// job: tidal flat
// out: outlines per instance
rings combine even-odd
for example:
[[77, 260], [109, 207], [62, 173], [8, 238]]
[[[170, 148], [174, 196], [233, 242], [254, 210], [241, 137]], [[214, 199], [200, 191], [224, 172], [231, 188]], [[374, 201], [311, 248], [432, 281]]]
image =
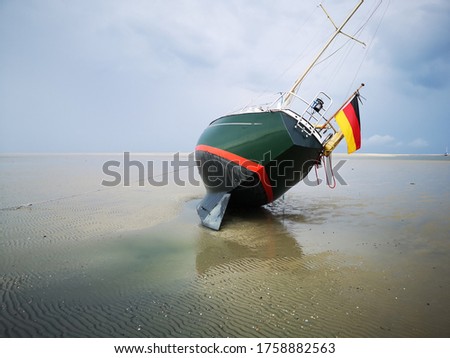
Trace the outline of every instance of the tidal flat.
[[[102, 168], [106, 161], [122, 161], [122, 154], [94, 154], [12, 155], [1, 154], [0, 160], [0, 337], [450, 337], [450, 160], [443, 156], [336, 155], [333, 162], [344, 161], [338, 173], [343, 180], [332, 190], [323, 183], [315, 187], [315, 173], [310, 173], [309, 185], [302, 182], [273, 204], [255, 210], [229, 211], [220, 232], [201, 227], [195, 208], [205, 193], [203, 185], [192, 181], [190, 169], [178, 171], [176, 181], [172, 171], [167, 184], [154, 186], [140, 179], [137, 166], [130, 170], [130, 185], [104, 186], [101, 181], [109, 179]], [[163, 176], [164, 162], [173, 160], [173, 154], [132, 154], [132, 160], [153, 163], [154, 175]], [[319, 169], [319, 177], [324, 178], [323, 170]]]

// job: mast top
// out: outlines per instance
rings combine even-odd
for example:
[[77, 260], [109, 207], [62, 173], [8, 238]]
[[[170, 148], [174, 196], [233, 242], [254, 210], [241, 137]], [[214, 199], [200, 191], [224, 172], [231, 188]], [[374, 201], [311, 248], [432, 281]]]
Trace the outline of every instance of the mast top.
[[363, 3], [365, 0], [360, 0], [359, 2], [339, 27], [335, 25], [335, 24], [322, 5], [322, 4], [319, 5], [323, 10], [335, 28], [335, 31], [323, 48], [321, 49], [312, 62], [307, 68], [303, 74], [297, 79], [289, 91], [288, 91], [284, 100], [283, 107], [286, 108], [291, 102], [293, 98], [297, 92], [299, 87], [301, 83], [304, 79], [309, 73], [320, 58], [337, 36], [337, 35], [342, 34], [360, 43], [365, 44], [360, 41], [347, 34], [342, 31], [345, 26], [352, 17]]

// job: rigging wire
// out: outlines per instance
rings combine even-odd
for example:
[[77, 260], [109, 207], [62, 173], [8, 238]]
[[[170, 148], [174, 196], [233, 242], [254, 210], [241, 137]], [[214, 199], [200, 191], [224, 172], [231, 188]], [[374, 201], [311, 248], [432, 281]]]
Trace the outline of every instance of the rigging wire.
[[[346, 47], [347, 49], [335, 63], [334, 69], [328, 77], [326, 88], [329, 88], [335, 81], [344, 65], [351, 54], [356, 44], [350, 37], [345, 42], [334, 50], [327, 56], [316, 63], [314, 67], [328, 63], [323, 69], [327, 69], [333, 62], [327, 61], [331, 58], [335, 57], [336, 54], [341, 53]], [[373, 41], [378, 31], [388, 8], [390, 0], [388, 0], [388, 4], [383, 13], [374, 33], [371, 38], [368, 44], [364, 46], [364, 51], [354, 76], [349, 85], [346, 93], [350, 93], [366, 59], [374, 41]], [[368, 15], [364, 16], [359, 27], [351, 36], [355, 38], [360, 35], [370, 22], [379, 9], [384, 0], [379, 0], [367, 13]]]
[[[359, 63], [352, 80], [349, 84], [346, 93], [349, 94], [354, 86], [356, 80], [366, 59], [374, 41], [373, 41], [376, 35], [387, 10], [387, 6], [376, 28], [376, 30], [373, 34], [370, 40], [364, 49], [363, 55]], [[341, 67], [342, 67], [347, 60], [356, 44], [350, 39], [349, 39], [336, 50], [320, 62], [324, 62], [347, 46], [351, 42], [350, 46], [339, 62], [339, 65], [336, 66], [336, 74]], [[379, 0], [375, 5], [368, 13], [369, 14], [362, 23], [362, 25], [354, 32], [353, 37], [359, 36], [367, 26], [372, 19], [375, 14], [379, 9], [383, 1], [384, 0]], [[335, 74], [330, 81], [330, 85], [335, 79], [338, 76]]]
[[[335, 51], [320, 62], [322, 62], [327, 60], [338, 52], [345, 48], [349, 43], [351, 43], [346, 52], [341, 58], [338, 65], [336, 67], [336, 73], [342, 68], [345, 62], [347, 62], [348, 57], [350, 56], [356, 44], [356, 43], [349, 38], [349, 39]], [[358, 76], [364, 62], [365, 62], [368, 52], [372, 45], [374, 37], [376, 36], [376, 32], [375, 32], [368, 43], [368, 45], [364, 44], [364, 51], [360, 61], [359, 62], [358, 68], [354, 76], [347, 89], [346, 93], [349, 94], [354, 86], [355, 81]], [[360, 35], [367, 26], [381, 5], [384, 0], [379, 0], [371, 10], [367, 12], [368, 16], [364, 16], [362, 22], [361, 26], [351, 36], [355, 38]], [[336, 79], [337, 75], [334, 75], [330, 81], [330, 85]]]
[[[352, 36], [356, 38], [356, 36], [360, 34], [365, 28], [368, 24], [382, 3], [383, 0], [380, 0], [375, 7], [370, 13], [370, 14], [360, 27], [356, 30]], [[316, 63], [315, 67], [316, 66], [326, 61], [332, 57], [337, 53], [347, 46], [350, 42], [354, 44], [354, 42], [352, 39], [348, 38], [342, 45], [326, 57]], [[374, 35], [371, 39], [373, 40]]]
[[[366, 60], [367, 57], [373, 44], [375, 38], [383, 21], [388, 9], [390, 5], [390, 0], [388, 0], [387, 5], [384, 10], [377, 25], [374, 33], [365, 51], [362, 61], [361, 61], [352, 81], [351, 82], [349, 87], [348, 92], [349, 93], [353, 87], [355, 82], [358, 75], [361, 70], [362, 66]], [[370, 18], [371, 18], [381, 5], [381, 4], [383, 0], [380, 0], [380, 1], [370, 16]]]
[[[289, 37], [284, 37], [285, 41], [281, 48], [284, 49], [291, 43], [293, 42], [293, 39], [297, 38], [299, 33], [301, 33], [304, 28], [308, 26], [318, 9], [318, 7], [314, 7], [308, 14], [304, 21], [300, 21], [301, 24], [295, 31], [291, 32]], [[294, 60], [280, 73], [273, 78], [277, 81], [285, 77], [286, 73], [290, 71], [304, 56], [305, 58], [305, 53], [310, 52], [309, 47], [317, 40], [313, 37], [311, 37], [308, 43]], [[269, 94], [274, 94], [273, 89], [266, 88], [260, 91], [243, 106], [241, 106], [234, 111], [245, 108], [246, 108], [253, 104], [261, 104], [256, 102], [262, 97]], [[278, 58], [274, 58], [270, 67], [274, 67], [273, 65]]]
[[[300, 60], [301, 59], [305, 57], [305, 53], [313, 51], [308, 48], [312, 47], [313, 43], [318, 41], [315, 37], [311, 36], [309, 42], [303, 48], [303, 49], [287, 68], [278, 76], [278, 80], [279, 79], [285, 76], [287, 72], [289, 72]], [[307, 19], [305, 23], [294, 33], [292, 37], [297, 36], [300, 32], [311, 20], [314, 14], [317, 10], [318, 6], [313, 10], [312, 10]]]
[[[336, 79], [340, 70], [348, 58], [355, 45], [355, 41], [349, 38], [344, 43], [327, 56], [316, 63], [313, 68], [326, 62], [347, 47], [348, 49], [336, 64], [335, 69], [332, 73], [333, 73], [328, 79], [327, 87], [330, 87], [331, 85]], [[369, 50], [372, 47], [373, 41], [389, 6], [390, 0], [388, 0], [388, 5], [383, 13], [381, 19], [376, 28], [376, 30], [368, 44], [365, 47], [364, 54], [359, 64], [356, 72], [347, 90], [347, 94], [351, 91], [364, 63], [366, 61]], [[277, 81], [284, 77], [301, 59], [305, 57], [305, 53], [313, 51], [310, 48], [318, 39], [312, 36], [311, 39], [291, 64], [284, 69], [285, 70], [275, 77]], [[367, 12], [369, 15], [364, 17], [360, 26], [352, 35], [354, 37], [358, 36], [367, 26], [383, 2], [383, 0], [379, 0], [372, 9]], [[308, 15], [306, 19], [298, 29], [292, 33], [289, 39], [286, 38], [285, 45], [281, 48], [285, 48], [292, 38], [298, 34], [306, 26], [310, 23], [319, 6], [316, 6]], [[253, 104], [262, 104], [256, 102], [264, 96], [273, 95], [273, 91], [266, 88], [255, 95], [245, 106], [241, 106], [232, 112], [251, 106]], [[348, 47], [350, 42], [352, 43], [350, 47]], [[271, 61], [274, 63], [275, 59]]]

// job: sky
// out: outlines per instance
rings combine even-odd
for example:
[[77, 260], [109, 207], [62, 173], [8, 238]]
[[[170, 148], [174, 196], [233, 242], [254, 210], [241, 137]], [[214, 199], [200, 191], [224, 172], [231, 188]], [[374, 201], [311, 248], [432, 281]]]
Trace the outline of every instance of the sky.
[[[193, 150], [202, 131], [214, 119], [251, 103], [256, 104], [289, 89], [333, 32], [333, 27], [315, 0], [74, 0], [0, 0], [0, 152], [189, 152]], [[344, 30], [367, 44], [361, 45], [341, 35], [300, 87], [299, 95], [310, 100], [322, 89], [333, 98], [333, 106], [339, 107], [362, 81], [366, 85], [361, 91], [364, 101], [360, 108], [362, 133], [361, 153], [444, 153], [450, 141], [450, 2], [445, 0], [375, 0], [366, 0]], [[325, 1], [321, 2], [336, 23], [340, 24], [356, 4], [357, 0]], [[346, 152], [345, 144], [340, 144], [339, 151]]]

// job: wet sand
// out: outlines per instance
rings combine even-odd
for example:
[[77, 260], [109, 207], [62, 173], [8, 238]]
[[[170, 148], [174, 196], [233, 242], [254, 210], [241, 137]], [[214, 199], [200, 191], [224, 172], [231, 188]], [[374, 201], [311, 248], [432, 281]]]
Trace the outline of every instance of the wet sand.
[[[165, 186], [140, 185], [136, 170], [132, 172], [131, 186], [104, 187], [100, 184], [106, 178], [101, 165], [108, 160], [121, 160], [121, 155], [0, 155], [0, 337], [450, 337], [450, 189], [450, 161], [443, 157], [335, 156], [334, 163], [346, 160], [338, 172], [348, 185], [338, 184], [334, 191], [323, 185], [313, 187], [301, 183], [273, 204], [252, 212], [230, 212], [220, 232], [200, 227], [195, 208], [205, 191], [201, 185], [178, 186], [172, 180]], [[173, 158], [169, 155], [132, 155], [133, 159], [153, 163], [160, 172], [162, 160]], [[187, 181], [188, 169], [179, 173]], [[315, 182], [315, 173], [310, 173], [310, 182]]]

